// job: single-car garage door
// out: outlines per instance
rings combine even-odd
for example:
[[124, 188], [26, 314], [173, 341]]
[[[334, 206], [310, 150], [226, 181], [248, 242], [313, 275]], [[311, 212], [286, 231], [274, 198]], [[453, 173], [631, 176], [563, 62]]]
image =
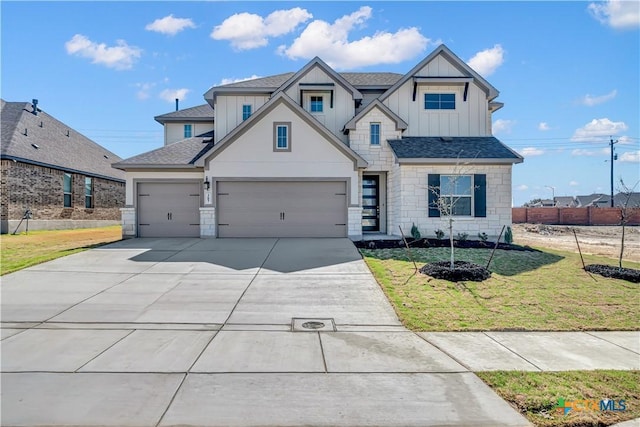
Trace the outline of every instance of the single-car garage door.
[[296, 182], [272, 182], [255, 181], [251, 182], [218, 182], [217, 197], [218, 237], [347, 237], [347, 212], [346, 183], [330, 181]]
[[199, 183], [137, 183], [137, 197], [138, 237], [200, 237], [200, 220], [199, 216], [200, 196], [200, 188]]

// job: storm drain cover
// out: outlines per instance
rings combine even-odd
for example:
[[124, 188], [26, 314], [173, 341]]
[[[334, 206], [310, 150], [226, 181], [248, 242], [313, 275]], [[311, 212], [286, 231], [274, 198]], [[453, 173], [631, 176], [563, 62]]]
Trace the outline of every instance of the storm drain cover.
[[326, 331], [336, 331], [334, 320], [331, 318], [292, 318], [292, 331], [297, 332], [303, 332]]

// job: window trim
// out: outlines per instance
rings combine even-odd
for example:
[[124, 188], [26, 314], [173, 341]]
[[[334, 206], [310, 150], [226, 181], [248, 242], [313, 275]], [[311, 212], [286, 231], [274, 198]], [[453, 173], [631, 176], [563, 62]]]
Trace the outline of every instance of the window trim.
[[[66, 208], [72, 208], [73, 206], [73, 175], [70, 173], [64, 173], [63, 176], [63, 207]], [[69, 191], [66, 191], [65, 184], [66, 178], [69, 177]], [[69, 204], [67, 206], [67, 195], [69, 200]]]
[[[423, 110], [428, 111], [448, 112], [452, 112], [457, 111], [457, 105], [458, 103], [457, 98], [457, 94], [455, 91], [451, 92], [434, 92], [430, 91], [423, 93]], [[454, 97], [453, 102], [453, 108], [442, 108], [442, 104], [441, 95], [451, 95]], [[438, 95], [439, 97], [438, 104], [438, 108], [427, 108], [427, 95]], [[448, 103], [450, 101], [444, 101]]]
[[[291, 152], [292, 146], [292, 137], [291, 122], [273, 122], [273, 152]], [[287, 147], [283, 148], [278, 148], [278, 128], [285, 127], [287, 130]]]
[[[191, 138], [193, 135], [193, 125], [191, 124], [184, 124], [183, 129], [183, 133], [184, 139]], [[189, 131], [189, 135], [187, 135], [187, 128]]]
[[[324, 96], [321, 94], [310, 94], [309, 97], [309, 111], [312, 113], [324, 113]], [[319, 104], [320, 109], [318, 110], [314, 110], [314, 106], [318, 106]]]
[[[85, 209], [93, 209], [94, 207], [94, 179], [91, 177], [85, 177], [84, 191], [85, 205]], [[89, 202], [89, 206], [87, 206], [87, 202]], [[87, 188], [87, 184], [88, 182], [89, 186]], [[87, 191], [88, 189], [88, 193], [87, 195]]]
[[[453, 212], [451, 216], [463, 218], [465, 217], [468, 218], [474, 217], [475, 207], [474, 174], [440, 174], [439, 179], [440, 180], [439, 195], [438, 197], [463, 198], [470, 198], [469, 210], [469, 214], [454, 214]], [[443, 187], [442, 182], [442, 177], [469, 177], [470, 181], [469, 192], [471, 194], [443, 194], [442, 191]]]
[[[370, 129], [369, 136], [369, 141], [371, 146], [380, 147], [381, 145], [381, 123], [379, 122], [370, 122], [369, 125], [369, 131]], [[377, 135], [375, 135], [377, 138], [377, 142], [374, 143], [374, 131], [373, 133], [374, 126], [377, 126]]]
[[[244, 121], [248, 119], [253, 113], [252, 108], [252, 104], [243, 104], [242, 107], [242, 121]], [[246, 107], [248, 107], [248, 114], [245, 110]]]

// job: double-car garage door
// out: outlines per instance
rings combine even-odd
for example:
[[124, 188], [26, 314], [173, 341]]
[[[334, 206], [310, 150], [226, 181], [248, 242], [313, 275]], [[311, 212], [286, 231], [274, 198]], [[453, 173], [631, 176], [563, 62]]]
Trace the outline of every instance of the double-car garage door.
[[346, 225], [347, 219], [346, 182], [322, 181], [282, 182], [266, 182], [262, 181], [240, 182], [223, 181], [218, 183], [217, 199], [218, 237], [345, 237], [347, 232]]
[[[342, 181], [220, 181], [217, 185], [216, 213], [218, 237], [347, 237], [347, 200], [346, 183]], [[200, 195], [199, 183], [150, 183], [138, 183], [138, 237], [197, 237], [200, 233], [199, 217]]]

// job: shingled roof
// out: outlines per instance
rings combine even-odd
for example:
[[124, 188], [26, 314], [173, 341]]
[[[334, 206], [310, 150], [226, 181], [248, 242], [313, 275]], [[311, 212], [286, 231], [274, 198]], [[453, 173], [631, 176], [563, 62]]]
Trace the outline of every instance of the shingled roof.
[[467, 163], [521, 163], [524, 159], [494, 137], [407, 137], [400, 139], [387, 141], [400, 163], [418, 163], [433, 162], [454, 163], [462, 159]]
[[208, 103], [164, 114], [154, 117], [155, 120], [162, 124], [175, 121], [182, 122], [186, 119], [194, 121], [201, 121], [205, 122], [209, 121], [213, 122], [214, 118], [214, 110]]
[[38, 108], [36, 115], [32, 104], [27, 102], [7, 102], [1, 99], [1, 158], [14, 160], [27, 163], [119, 181], [124, 181], [125, 174], [121, 171], [112, 168], [111, 163], [120, 161], [121, 158]]
[[[338, 73], [348, 82], [354, 86], [385, 86], [389, 87], [396, 83], [403, 76], [402, 74], [385, 72], [348, 72], [344, 73]], [[296, 73], [290, 72], [277, 75], [265, 77], [242, 81], [224, 85], [216, 86], [216, 88], [242, 88], [271, 89], [276, 90]]]
[[170, 144], [166, 146], [132, 157], [114, 164], [113, 167], [124, 170], [139, 168], [162, 167], [176, 168], [187, 167], [194, 167], [194, 163], [213, 146], [213, 131], [207, 133]]

